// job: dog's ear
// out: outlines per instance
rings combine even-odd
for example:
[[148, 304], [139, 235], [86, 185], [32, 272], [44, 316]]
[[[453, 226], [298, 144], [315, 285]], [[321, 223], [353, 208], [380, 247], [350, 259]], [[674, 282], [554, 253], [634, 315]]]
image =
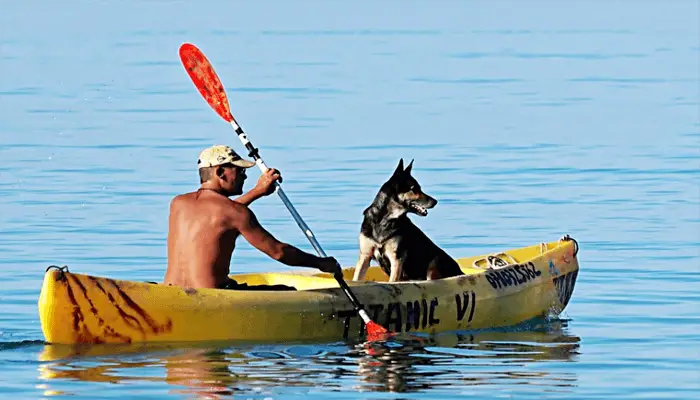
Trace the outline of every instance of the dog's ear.
[[412, 159], [411, 161], [405, 169], [404, 171], [406, 174], [410, 174], [412, 168], [413, 162], [414, 160]]
[[394, 176], [398, 175], [404, 171], [403, 166], [403, 159], [401, 158], [396, 169], [395, 170], [393, 174]]

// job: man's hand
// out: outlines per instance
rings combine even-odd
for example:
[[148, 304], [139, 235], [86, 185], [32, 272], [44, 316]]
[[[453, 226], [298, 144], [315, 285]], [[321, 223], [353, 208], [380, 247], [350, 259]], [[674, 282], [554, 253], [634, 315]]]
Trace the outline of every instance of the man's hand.
[[261, 175], [256, 185], [253, 190], [254, 190], [262, 196], [267, 196], [274, 192], [275, 188], [274, 183], [276, 181], [282, 182], [282, 178], [280, 173], [277, 169], [269, 168], [263, 173]]
[[317, 267], [320, 271], [332, 274], [334, 274], [341, 271], [339, 264], [334, 257], [324, 257], [319, 259], [320, 261]]

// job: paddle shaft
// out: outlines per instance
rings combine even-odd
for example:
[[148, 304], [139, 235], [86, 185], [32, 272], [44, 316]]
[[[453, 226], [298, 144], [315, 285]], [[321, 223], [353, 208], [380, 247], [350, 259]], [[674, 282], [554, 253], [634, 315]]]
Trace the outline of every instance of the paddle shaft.
[[[282, 188], [279, 182], [275, 182], [276, 191], [280, 198], [291, 214], [296, 222], [321, 258], [327, 256], [311, 230], [294, 207]], [[246, 134], [236, 120], [232, 116], [231, 125], [241, 142], [248, 151], [249, 157], [253, 158], [257, 165], [263, 173], [268, 169], [264, 161], [259, 154], [259, 150], [253, 146]], [[343, 278], [342, 272], [339, 271], [333, 275], [345, 293], [351, 301], [354, 307], [356, 312], [358, 312], [365, 322], [369, 321], [369, 317], [359, 301], [352, 292]]]
[[[305, 223], [284, 192], [279, 182], [275, 181], [274, 183], [277, 193], [286, 207], [290, 212], [300, 228], [307, 237], [317, 252], [322, 257], [327, 257], [311, 230]], [[259, 154], [259, 150], [252, 145], [246, 134], [234, 118], [230, 123], [238, 137], [248, 151], [248, 155], [253, 158], [257, 165], [263, 173], [269, 169]]]
[[[184, 43], [179, 50], [179, 54], [184, 67], [198, 90], [209, 105], [218, 115], [231, 124], [238, 137], [249, 152], [249, 156], [253, 158], [263, 173], [268, 169], [255, 147], [250, 142], [245, 133], [232, 115], [224, 87], [208, 59], [197, 47], [190, 43]], [[371, 320], [361, 304], [351, 291], [343, 278], [341, 267], [337, 264], [337, 272], [332, 274], [350, 300], [356, 311], [362, 318], [365, 323], [369, 336], [383, 335], [388, 331]], [[281, 187], [280, 183], [275, 181], [275, 190], [303, 232], [321, 257], [327, 257], [325, 253], [309, 228], [295, 209]]]

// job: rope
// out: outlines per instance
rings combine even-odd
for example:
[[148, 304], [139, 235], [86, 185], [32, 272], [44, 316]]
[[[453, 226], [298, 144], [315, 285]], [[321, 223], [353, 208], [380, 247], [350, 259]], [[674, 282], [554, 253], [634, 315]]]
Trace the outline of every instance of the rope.
[[579, 247], [578, 242], [567, 234], [561, 238], [560, 237], [559, 242], [566, 241], [573, 241], [575, 246], [573, 256], [576, 257], [579, 251]]
[[[494, 269], [500, 267], [500, 268], [508, 266], [508, 265], [517, 264], [517, 261], [510, 255], [504, 252], [490, 254], [484, 257], [477, 259], [472, 263], [475, 268], [481, 268], [478, 264], [482, 261], [486, 261], [489, 269]], [[503, 259], [508, 258], [510, 259], [510, 263]]]
[[69, 266], [65, 265], [61, 267], [54, 265], [50, 265], [50, 266], [46, 268], [45, 273], [49, 271], [49, 270], [53, 268], [57, 269], [61, 272], [70, 272], [68, 271], [68, 267]]
[[[487, 261], [487, 269], [493, 269], [505, 267], [509, 265], [516, 264], [518, 263], [512, 256], [504, 252], [488, 254], [487, 256], [476, 259], [473, 263], [473, 268], [483, 268], [478, 265], [480, 262]], [[567, 234], [560, 238], [558, 242], [569, 241], [573, 241], [575, 246], [573, 256], [576, 257], [579, 250], [579, 246], [577, 241]], [[540, 252], [543, 254], [549, 250], [547, 244], [544, 242], [540, 242]], [[510, 264], [505, 259], [506, 257], [510, 259]]]

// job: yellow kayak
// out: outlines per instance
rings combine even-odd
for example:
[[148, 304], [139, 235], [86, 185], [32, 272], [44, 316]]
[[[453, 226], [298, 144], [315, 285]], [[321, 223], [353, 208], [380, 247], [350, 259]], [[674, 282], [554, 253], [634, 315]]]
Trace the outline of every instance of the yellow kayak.
[[[231, 274], [238, 283], [294, 286], [297, 291], [256, 291], [213, 289], [189, 289], [155, 283], [121, 280], [70, 272], [64, 267], [49, 267], [45, 275], [38, 303], [40, 320], [46, 342], [59, 344], [169, 342], [231, 340], [275, 342], [307, 340], [330, 340], [353, 339], [364, 336], [364, 324], [332, 275], [308, 270], [268, 273]], [[355, 267], [343, 268], [345, 280], [375, 322], [396, 333], [432, 333], [511, 326], [541, 316], [557, 315], [568, 305], [579, 271], [577, 242], [566, 236], [559, 240], [501, 252], [456, 259], [466, 275], [431, 281], [387, 282], [388, 276], [377, 266], [371, 266], [362, 282], [351, 281]]]

